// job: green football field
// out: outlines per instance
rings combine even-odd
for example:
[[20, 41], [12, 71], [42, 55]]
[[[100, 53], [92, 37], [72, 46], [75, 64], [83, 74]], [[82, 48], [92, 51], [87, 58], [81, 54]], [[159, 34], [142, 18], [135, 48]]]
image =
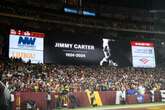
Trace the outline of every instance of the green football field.
[[92, 107], [78, 108], [70, 109], [66, 108], [56, 109], [54, 110], [165, 110], [165, 103], [150, 103], [148, 104], [138, 104], [124, 105], [111, 105], [96, 107]]

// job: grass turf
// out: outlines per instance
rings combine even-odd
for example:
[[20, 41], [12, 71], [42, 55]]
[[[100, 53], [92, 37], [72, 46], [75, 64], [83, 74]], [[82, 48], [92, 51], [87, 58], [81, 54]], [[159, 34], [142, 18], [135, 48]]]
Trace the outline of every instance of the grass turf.
[[133, 109], [137, 108], [135, 109], [140, 108], [148, 108], [149, 107], [150, 108], [160, 106], [165, 106], [165, 103], [150, 103], [148, 104], [138, 104], [124, 105], [109, 105], [94, 107], [86, 107], [78, 108], [70, 109], [66, 108], [56, 109], [54, 110], [116, 110], [121, 109], [119, 110], [124, 109]]

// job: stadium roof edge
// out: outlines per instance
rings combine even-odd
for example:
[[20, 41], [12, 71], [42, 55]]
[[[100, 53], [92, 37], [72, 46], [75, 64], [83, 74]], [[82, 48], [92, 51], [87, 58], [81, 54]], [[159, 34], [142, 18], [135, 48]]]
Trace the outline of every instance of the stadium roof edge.
[[99, 29], [112, 30], [117, 31], [132, 32], [146, 33], [149, 34], [158, 34], [165, 35], [165, 32], [155, 31], [148, 31], [140, 30], [130, 29], [114, 28], [110, 27], [106, 26], [108, 27], [102, 26], [96, 26], [88, 24], [80, 24], [71, 22], [63, 21], [51, 20], [39, 18], [24, 16], [12, 14], [2, 13], [0, 13], [0, 16], [15, 18], [20, 19], [29, 20], [42, 22], [49, 23], [61, 24], [65, 25], [69, 25], [82, 27], [91, 28]]

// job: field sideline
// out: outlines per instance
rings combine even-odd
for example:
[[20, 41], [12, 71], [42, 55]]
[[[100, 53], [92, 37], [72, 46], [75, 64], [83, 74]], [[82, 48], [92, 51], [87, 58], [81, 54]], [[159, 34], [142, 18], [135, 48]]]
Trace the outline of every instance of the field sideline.
[[165, 110], [165, 103], [151, 103], [147, 104], [138, 104], [124, 105], [111, 105], [96, 107], [92, 107], [80, 108], [70, 109], [66, 108], [60, 109], [54, 109], [57, 110]]

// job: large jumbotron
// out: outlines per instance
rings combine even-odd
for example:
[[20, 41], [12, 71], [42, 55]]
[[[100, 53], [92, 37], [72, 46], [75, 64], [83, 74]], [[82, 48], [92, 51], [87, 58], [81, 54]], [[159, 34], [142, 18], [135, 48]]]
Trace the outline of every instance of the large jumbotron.
[[17, 0], [4, 0], [0, 2], [0, 110], [165, 110], [165, 51], [164, 8], [164, 2], [160, 3], [152, 0], [124, 0], [55, 0], [57, 1], [45, 0], [40, 1], [29, 0], [24, 2]]

